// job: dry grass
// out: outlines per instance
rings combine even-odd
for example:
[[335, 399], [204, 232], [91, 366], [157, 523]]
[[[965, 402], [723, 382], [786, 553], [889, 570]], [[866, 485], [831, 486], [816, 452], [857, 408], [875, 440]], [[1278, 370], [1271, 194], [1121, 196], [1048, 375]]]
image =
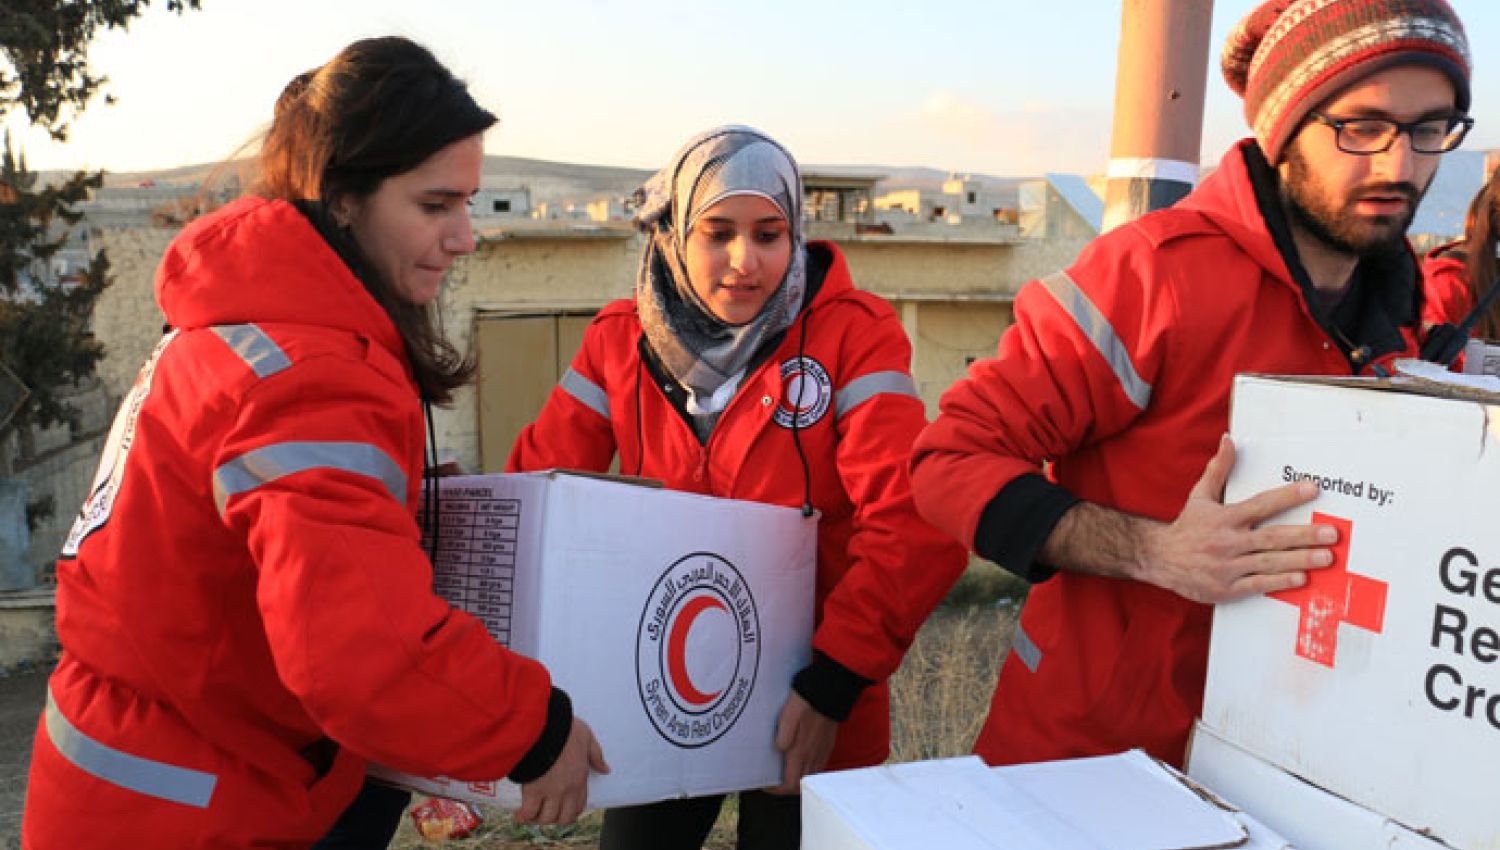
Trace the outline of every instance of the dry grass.
[[[968, 753], [987, 712], [996, 674], [1007, 650], [1019, 605], [995, 603], [997, 599], [1016, 598], [1016, 585], [992, 565], [973, 566], [943, 607], [923, 626], [898, 673], [892, 678], [892, 762], [899, 762], [955, 756]], [[476, 835], [442, 844], [443, 850], [522, 850], [593, 847], [597, 845], [601, 814], [593, 811], [566, 828], [539, 828], [518, 826], [499, 810], [485, 810], [486, 823]], [[736, 810], [733, 797], [725, 807], [706, 846], [712, 850], [728, 850], [733, 847]], [[407, 818], [391, 847], [395, 850], [420, 850], [437, 846], [420, 838]]]
[[892, 701], [892, 762], [904, 762], [969, 754], [988, 709], [998, 669], [1008, 648], [1017, 608], [1011, 607], [942, 608], [923, 627], [901, 667], [891, 681]]

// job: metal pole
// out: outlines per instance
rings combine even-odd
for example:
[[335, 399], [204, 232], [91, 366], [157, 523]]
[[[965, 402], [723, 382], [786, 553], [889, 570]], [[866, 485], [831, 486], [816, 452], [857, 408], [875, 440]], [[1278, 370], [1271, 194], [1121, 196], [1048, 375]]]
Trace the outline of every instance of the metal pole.
[[1123, 0], [1113, 131], [1105, 197], [1104, 230], [1108, 230], [1152, 210], [1169, 206], [1187, 194], [1197, 182], [1213, 5], [1212, 0]]

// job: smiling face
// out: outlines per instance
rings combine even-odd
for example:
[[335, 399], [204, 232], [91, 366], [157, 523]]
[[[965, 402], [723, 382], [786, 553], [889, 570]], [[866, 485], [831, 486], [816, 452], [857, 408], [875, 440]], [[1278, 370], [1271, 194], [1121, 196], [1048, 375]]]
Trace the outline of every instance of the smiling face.
[[[1280, 169], [1285, 199], [1294, 223], [1333, 250], [1354, 256], [1383, 252], [1399, 246], [1440, 161], [1440, 155], [1413, 152], [1408, 134], [1401, 134], [1386, 152], [1367, 155], [1349, 154], [1338, 149], [1334, 128], [1309, 120], [1290, 142]], [[1320, 105], [1318, 111], [1333, 119], [1376, 117], [1405, 122], [1456, 115], [1454, 87], [1445, 74], [1426, 66], [1402, 65], [1372, 74]]]
[[446, 271], [457, 257], [473, 252], [476, 246], [467, 201], [478, 189], [483, 156], [482, 139], [477, 134], [447, 145], [412, 170], [386, 178], [370, 196], [341, 198], [335, 206], [340, 224], [346, 224], [366, 258], [402, 300], [419, 307], [435, 299]]
[[689, 231], [684, 248], [685, 267], [693, 290], [716, 317], [730, 325], [743, 325], [753, 320], [780, 286], [790, 263], [792, 246], [788, 222], [776, 205], [763, 196], [745, 194], [726, 197], [704, 210]]

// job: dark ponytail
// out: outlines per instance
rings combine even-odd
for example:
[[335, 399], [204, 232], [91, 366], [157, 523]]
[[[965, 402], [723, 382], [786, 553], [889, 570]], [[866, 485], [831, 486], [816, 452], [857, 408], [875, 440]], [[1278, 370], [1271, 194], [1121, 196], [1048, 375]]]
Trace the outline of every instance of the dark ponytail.
[[354, 41], [327, 64], [299, 75], [287, 84], [277, 101], [273, 122], [260, 151], [254, 194], [290, 201], [298, 206], [390, 316], [404, 342], [424, 399], [440, 403], [451, 401], [452, 391], [470, 380], [476, 367], [443, 336], [436, 302], [419, 307], [402, 299], [368, 261], [348, 231], [336, 225], [331, 210], [340, 197], [368, 198], [389, 177], [410, 171], [450, 144], [486, 131], [497, 119], [477, 104], [464, 86], [422, 46], [400, 36]]

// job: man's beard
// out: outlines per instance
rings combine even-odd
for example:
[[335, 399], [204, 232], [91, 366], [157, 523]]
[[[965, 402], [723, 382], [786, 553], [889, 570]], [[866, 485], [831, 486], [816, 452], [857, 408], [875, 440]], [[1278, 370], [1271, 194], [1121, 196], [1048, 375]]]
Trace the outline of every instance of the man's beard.
[[[1406, 233], [1427, 187], [1419, 188], [1411, 182], [1383, 182], [1359, 186], [1344, 197], [1341, 204], [1327, 201], [1320, 179], [1316, 177], [1297, 148], [1293, 146], [1287, 150], [1288, 176], [1282, 183], [1281, 192], [1284, 203], [1294, 222], [1311, 235], [1335, 251], [1362, 258], [1386, 256], [1404, 249]], [[1378, 195], [1401, 195], [1408, 200], [1406, 211], [1397, 215], [1364, 216], [1356, 212], [1354, 206], [1361, 196]]]

